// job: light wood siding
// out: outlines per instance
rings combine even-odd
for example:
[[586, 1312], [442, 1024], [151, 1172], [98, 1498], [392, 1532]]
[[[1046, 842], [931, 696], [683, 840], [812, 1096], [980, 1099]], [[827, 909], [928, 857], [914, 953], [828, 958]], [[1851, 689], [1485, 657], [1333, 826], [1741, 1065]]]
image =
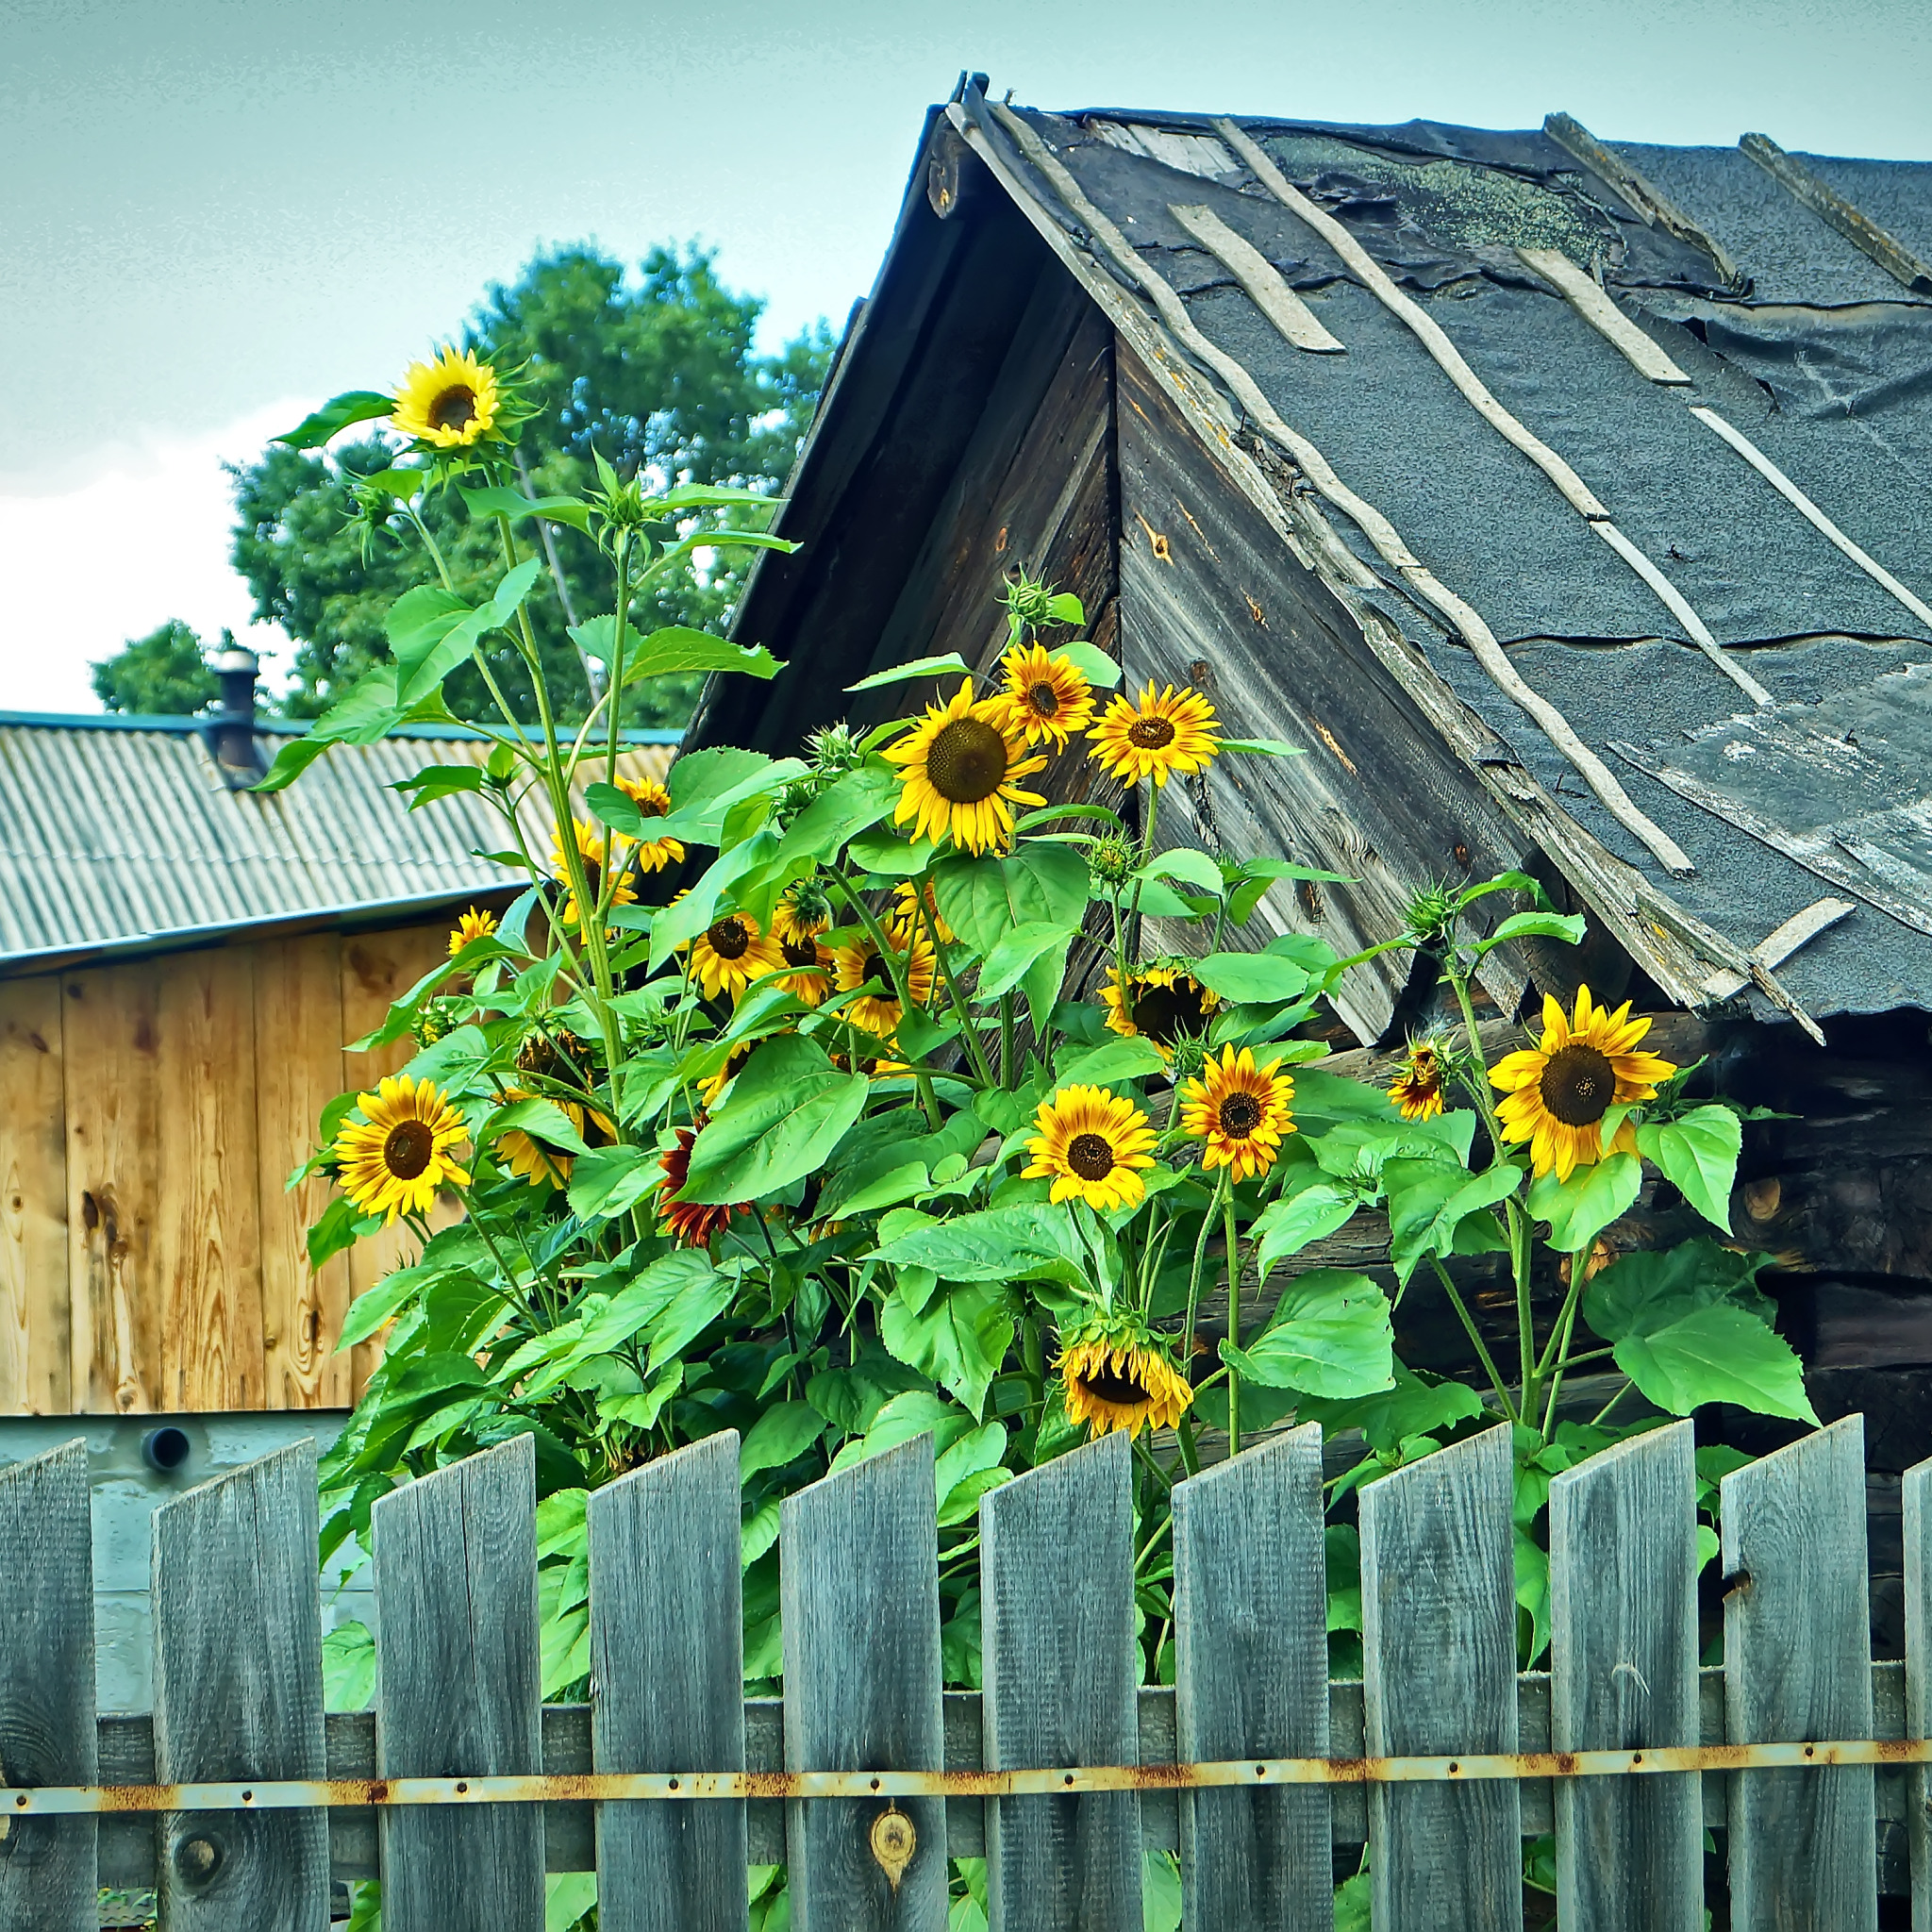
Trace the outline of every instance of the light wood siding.
[[44, 977], [0, 988], [0, 1412], [58, 1413], [71, 1407], [71, 1357], [61, 1002], [58, 980]]

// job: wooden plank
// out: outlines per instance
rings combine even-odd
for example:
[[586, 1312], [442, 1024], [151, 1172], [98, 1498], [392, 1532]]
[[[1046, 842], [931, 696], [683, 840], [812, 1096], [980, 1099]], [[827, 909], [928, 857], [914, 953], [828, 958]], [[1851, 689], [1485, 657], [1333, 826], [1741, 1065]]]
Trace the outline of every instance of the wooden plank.
[[[534, 1441], [525, 1436], [415, 1481], [377, 1501], [372, 1514], [376, 1613], [378, 1775], [527, 1774], [541, 1770], [540, 1626], [536, 1574]], [[541, 1932], [544, 1920], [543, 1823], [532, 1807], [481, 1806], [436, 1810], [415, 1807], [386, 1811], [380, 1821], [384, 1932]]]
[[1932, 296], [1932, 265], [1927, 264], [1835, 189], [1762, 133], [1745, 133], [1738, 146], [1796, 198], [1913, 294]]
[[319, 1273], [310, 1273], [305, 1232], [323, 1212], [334, 1191], [327, 1180], [313, 1176], [291, 1192], [284, 1188], [289, 1174], [307, 1159], [315, 1142], [322, 1109], [342, 1087], [341, 965], [336, 934], [265, 942], [255, 949], [256, 1102], [266, 1407], [349, 1407], [354, 1398], [349, 1357], [333, 1353], [350, 1296], [349, 1257], [333, 1256]]
[[[1139, 1749], [1130, 1444], [1117, 1432], [1020, 1476], [984, 1496], [980, 1504], [984, 1755], [989, 1769], [1135, 1763]], [[1137, 1792], [989, 1799], [986, 1823], [990, 1932], [1122, 1932], [1141, 1924], [1141, 1847]]]
[[[827, 1477], [785, 1499], [781, 1511], [781, 1574], [786, 1765], [788, 1769], [942, 1769], [944, 1753], [933, 1441], [926, 1434]], [[798, 1932], [942, 1932], [947, 1917], [948, 1869], [943, 1800], [787, 1802], [787, 1839], [792, 1922]], [[908, 1827], [915, 1842], [894, 1874], [874, 1851]]]
[[1608, 341], [1646, 378], [1660, 385], [1690, 385], [1690, 379], [1657, 342], [1634, 323], [1597, 282], [1562, 249], [1519, 246], [1516, 253], [1531, 269], [1553, 284], [1581, 317]]
[[[1916, 1740], [1932, 1736], [1932, 1458], [1906, 1470], [1901, 1484], [1904, 1552], [1906, 1737]], [[1932, 1773], [1920, 1766], [1907, 1774], [1912, 1932], [1932, 1932]]]
[[[1870, 1738], [1874, 1722], [1867, 1572], [1863, 1422], [1855, 1414], [1724, 1477], [1721, 1511], [1722, 1559], [1726, 1579], [1724, 1642], [1727, 1732], [1732, 1741]], [[1874, 1932], [1876, 1926], [1874, 1774], [1869, 1765], [1744, 1773], [1732, 1779], [1729, 1846], [1733, 1924], [1836, 1932]]]
[[[325, 1774], [319, 1581], [315, 1558], [318, 1513], [315, 1444], [306, 1441], [242, 1466], [162, 1506], [153, 1517], [154, 1740], [157, 1774], [162, 1782], [320, 1778]], [[158, 1864], [163, 1921], [176, 1932], [325, 1932], [329, 1921], [329, 1836], [324, 1811], [282, 1809], [255, 1812], [168, 1813], [160, 1821]]]
[[1168, 211], [1179, 225], [1233, 274], [1239, 285], [1291, 345], [1310, 353], [1345, 353], [1345, 345], [1328, 329], [1257, 247], [1226, 224], [1209, 207], [1171, 205]]
[[[1851, 914], [1856, 908], [1850, 901], [1828, 897], [1818, 900], [1777, 926], [1751, 952], [1750, 958], [1768, 969], [1775, 967], [1812, 940]], [[1713, 974], [1705, 983], [1706, 990], [1716, 999], [1728, 999], [1750, 982], [1745, 974], [1727, 972]]]
[[[1398, 1471], [1360, 1491], [1365, 1747], [1374, 1756], [1516, 1751], [1519, 1734], [1515, 1676], [1516, 1614], [1513, 1574], [1511, 1430], [1503, 1424]], [[1376, 1932], [1500, 1931], [1522, 1926], [1521, 1797], [1515, 1783], [1376, 1785], [1369, 1798], [1373, 1909]]]
[[[92, 1784], [98, 1772], [89, 1465], [85, 1441], [75, 1441], [37, 1457], [0, 1469], [0, 1603], [6, 1606], [7, 1638], [0, 1647], [0, 1777], [16, 1786]], [[94, 1932], [97, 1925], [96, 1824], [92, 1818], [8, 1820], [0, 1840], [0, 1932]]]
[[[1638, 1438], [1556, 1477], [1550, 1488], [1552, 1747], [1559, 1751], [1640, 1749], [1700, 1743], [1694, 1435], [1686, 1420]], [[1687, 1775], [1555, 1780], [1558, 1915], [1567, 1932], [1699, 1932], [1703, 1924], [1702, 1820], [1698, 1778]]]
[[[1184, 1762], [1329, 1755], [1322, 1428], [1309, 1423], [1180, 1484], [1174, 1491], [1176, 1749]], [[1224, 1790], [1179, 1794], [1186, 1924], [1255, 1932], [1332, 1932], [1331, 1791], [1324, 1786], [1294, 1790]]]
[[[588, 1510], [594, 1768], [601, 1772], [675, 1772], [744, 1769], [739, 1433], [725, 1430], [648, 1464], [592, 1493]], [[742, 1802], [602, 1806], [597, 1820], [597, 1864], [601, 1923], [624, 1932], [741, 1932], [748, 1921], [746, 1818]]]
[[71, 1408], [72, 1313], [68, 1287], [66, 1141], [60, 981], [53, 975], [0, 982], [0, 1117], [8, 1126], [0, 1143], [0, 1413], [58, 1414]]

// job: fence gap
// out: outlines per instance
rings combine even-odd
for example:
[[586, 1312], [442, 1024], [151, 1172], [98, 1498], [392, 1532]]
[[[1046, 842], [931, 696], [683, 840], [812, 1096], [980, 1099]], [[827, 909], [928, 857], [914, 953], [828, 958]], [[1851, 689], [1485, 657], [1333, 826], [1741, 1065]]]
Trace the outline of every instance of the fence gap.
[[[372, 1513], [377, 1660], [377, 1772], [383, 1777], [526, 1774], [541, 1772], [541, 1668], [535, 1545], [534, 1439], [525, 1435], [408, 1484], [376, 1501]], [[536, 1805], [386, 1808], [381, 1812], [382, 1932], [543, 1932], [544, 1904], [542, 1817]]]
[[[598, 1772], [667, 1773], [744, 1770], [739, 1434], [728, 1429], [643, 1466], [592, 1494], [589, 1504], [593, 1765]], [[613, 1932], [742, 1932], [748, 1922], [746, 1815], [742, 1800], [599, 1806], [596, 1823], [600, 1921]]]
[[[1310, 1423], [1178, 1485], [1173, 1495], [1176, 1644], [1175, 1693], [1178, 1757], [1185, 1763], [1329, 1755], [1322, 1429]], [[1186, 1924], [1245, 1932], [1332, 1932], [1331, 1793], [1326, 1785], [1180, 1792], [1180, 1825]]]
[[[1051, 1768], [1136, 1763], [1139, 1756], [1130, 1443], [1117, 1431], [989, 1491], [980, 1504], [984, 1754], [988, 1769]], [[1141, 1857], [1139, 1795], [1130, 1791], [988, 1799], [987, 1832], [990, 1932], [1122, 1932], [1141, 1924]]]
[[[1503, 1424], [1395, 1472], [1360, 1491], [1365, 1736], [1370, 1756], [1514, 1753], [1518, 1748], [1512, 1502], [1512, 1431]], [[1373, 1910], [1376, 1932], [1506, 1932], [1522, 1926], [1521, 1801], [1515, 1780], [1373, 1785], [1369, 1804]]]

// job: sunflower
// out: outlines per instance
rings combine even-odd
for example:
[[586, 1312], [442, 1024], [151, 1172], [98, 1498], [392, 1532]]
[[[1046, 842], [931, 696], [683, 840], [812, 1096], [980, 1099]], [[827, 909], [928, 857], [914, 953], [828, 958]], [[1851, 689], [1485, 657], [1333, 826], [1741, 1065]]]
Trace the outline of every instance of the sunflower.
[[1137, 702], [1117, 694], [1093, 728], [1091, 757], [1120, 780], [1131, 786], [1151, 775], [1157, 787], [1163, 786], [1174, 771], [1191, 774], [1203, 770], [1219, 751], [1218, 725], [1212, 707], [1192, 688], [1169, 686], [1158, 695], [1151, 680]]
[[666, 1178], [658, 1187], [659, 1224], [682, 1246], [706, 1247], [715, 1233], [728, 1224], [732, 1214], [748, 1214], [752, 1204], [712, 1205], [677, 1202], [675, 1197], [688, 1183], [691, 1153], [696, 1137], [692, 1128], [678, 1127], [675, 1145], [661, 1153], [659, 1165]]
[[1290, 1106], [1293, 1093], [1292, 1077], [1275, 1071], [1282, 1063], [1280, 1058], [1257, 1066], [1250, 1048], [1227, 1045], [1218, 1062], [1210, 1055], [1199, 1078], [1188, 1081], [1182, 1091], [1181, 1121], [1187, 1134], [1203, 1141], [1202, 1168], [1227, 1167], [1238, 1184], [1268, 1171], [1277, 1158], [1283, 1136], [1295, 1131]]
[[382, 1078], [376, 1091], [359, 1094], [356, 1107], [363, 1120], [349, 1120], [340, 1128], [335, 1144], [340, 1183], [347, 1195], [366, 1215], [379, 1215], [391, 1224], [401, 1212], [425, 1213], [443, 1186], [468, 1184], [471, 1176], [449, 1151], [468, 1137], [462, 1118], [442, 1091], [428, 1080], [403, 1074]]
[[[579, 818], [573, 819], [576, 849], [583, 870], [587, 891], [594, 907], [601, 893], [601, 880], [606, 858], [605, 841], [589, 823]], [[559, 920], [566, 928], [577, 925], [579, 918], [578, 901], [568, 875], [565, 849], [560, 833], [553, 833], [552, 847], [556, 880], [566, 895]], [[625, 872], [619, 872], [613, 886], [611, 905], [634, 903], [637, 894]]]
[[[1491, 1085], [1507, 1094], [1497, 1109], [1506, 1142], [1529, 1141], [1532, 1169], [1538, 1177], [1554, 1171], [1559, 1183], [1567, 1180], [1577, 1166], [1593, 1164], [1605, 1155], [1599, 1124], [1611, 1106], [1654, 1098], [1657, 1085], [1678, 1070], [1657, 1055], [1634, 1050], [1653, 1024], [1648, 1017], [1630, 1021], [1628, 1000], [1613, 1012], [1592, 1003], [1588, 987], [1579, 987], [1572, 1019], [1553, 996], [1545, 995], [1541, 1045], [1507, 1055], [1489, 1073]], [[1637, 1153], [1633, 1124], [1625, 1119], [1607, 1151]]]
[[1145, 1036], [1169, 1061], [1180, 1037], [1201, 1033], [1221, 1003], [1217, 995], [1202, 985], [1180, 964], [1145, 965], [1128, 974], [1124, 992], [1117, 969], [1110, 968], [1099, 996], [1107, 1008], [1107, 1027], [1126, 1037]]
[[1441, 1047], [1432, 1041], [1411, 1041], [1404, 1058], [1388, 1086], [1389, 1097], [1407, 1120], [1427, 1120], [1441, 1115], [1443, 1110], [1443, 1090], [1446, 1071]]
[[893, 905], [888, 917], [888, 931], [902, 945], [916, 929], [924, 931], [945, 944], [957, 943], [958, 936], [939, 912], [935, 888], [929, 880], [923, 889], [925, 916], [922, 921], [917, 912], [918, 901], [912, 882], [904, 880], [895, 890]]
[[496, 371], [473, 351], [458, 353], [453, 345], [443, 347], [433, 362], [411, 363], [398, 386], [391, 421], [396, 431], [413, 441], [439, 448], [468, 446], [491, 436], [502, 401]]
[[[882, 992], [863, 994], [843, 1007], [841, 1015], [865, 1032], [890, 1043], [904, 1018], [904, 1009], [894, 991], [891, 969], [863, 932], [851, 942], [836, 949], [837, 991], [852, 993], [871, 980], [883, 989]], [[931, 942], [923, 932], [913, 935], [908, 946], [894, 954], [913, 1004], [924, 1007], [932, 997], [936, 974], [936, 956]]]
[[724, 1089], [748, 1061], [758, 1042], [749, 1041], [732, 1049], [718, 1071], [700, 1083], [698, 1091], [705, 1108], [708, 1110], [717, 1106]]
[[903, 767], [894, 824], [914, 823], [915, 835], [938, 841], [950, 835], [956, 844], [969, 852], [1004, 851], [1012, 839], [1014, 805], [1041, 805], [1041, 796], [1020, 789], [1015, 780], [1044, 768], [1044, 756], [1026, 757], [1025, 734], [1002, 698], [974, 701], [970, 677], [947, 706], [932, 706], [884, 756]]
[[1062, 654], [1050, 652], [1036, 643], [1008, 649], [1001, 663], [1007, 685], [1000, 696], [1015, 723], [1023, 728], [1027, 745], [1050, 741], [1056, 750], [1063, 750], [1071, 738], [1088, 731], [1093, 720], [1093, 696], [1089, 679]]
[[776, 982], [784, 991], [814, 1008], [823, 1003], [832, 989], [833, 954], [819, 939], [830, 924], [829, 908], [821, 890], [801, 881], [782, 894], [773, 911], [770, 940], [776, 945], [783, 966], [794, 969]]
[[[616, 779], [616, 787], [637, 807], [641, 818], [666, 817], [672, 811], [672, 801], [667, 789], [655, 779], [635, 780], [620, 775]], [[641, 873], [648, 874], [683, 859], [685, 852], [684, 844], [674, 837], [658, 840], [644, 839], [630, 842]]]
[[1138, 1205], [1144, 1196], [1144, 1185], [1137, 1170], [1153, 1167], [1156, 1138], [1143, 1109], [1104, 1088], [1076, 1085], [1058, 1090], [1036, 1114], [1037, 1134], [1025, 1143], [1032, 1159], [1023, 1177], [1053, 1176], [1052, 1201], [1078, 1199], [1102, 1211]]
[[691, 941], [691, 970], [708, 997], [740, 999], [751, 982], [782, 969], [784, 962], [778, 945], [762, 934], [758, 922], [742, 912], [724, 912]]
[[471, 907], [461, 916], [458, 924], [451, 931], [448, 942], [448, 955], [454, 959], [471, 941], [493, 935], [497, 928], [497, 922], [493, 915]]
[[[494, 1144], [497, 1159], [510, 1173], [536, 1188], [562, 1188], [569, 1183], [575, 1157], [567, 1150], [548, 1142], [526, 1128], [511, 1128], [499, 1134]], [[584, 1137], [584, 1110], [577, 1103], [551, 1098], [580, 1139]], [[527, 1089], [516, 1088], [506, 1090], [506, 1104], [536, 1097]]]
[[1094, 1437], [1124, 1429], [1131, 1438], [1143, 1427], [1174, 1427], [1192, 1402], [1193, 1389], [1164, 1356], [1152, 1333], [1133, 1314], [1120, 1312], [1091, 1317], [1061, 1337], [1058, 1365], [1068, 1421], [1091, 1425]]
[[831, 923], [831, 906], [825, 889], [815, 880], [799, 879], [782, 893], [773, 908], [771, 937], [780, 943], [815, 937], [828, 929]]

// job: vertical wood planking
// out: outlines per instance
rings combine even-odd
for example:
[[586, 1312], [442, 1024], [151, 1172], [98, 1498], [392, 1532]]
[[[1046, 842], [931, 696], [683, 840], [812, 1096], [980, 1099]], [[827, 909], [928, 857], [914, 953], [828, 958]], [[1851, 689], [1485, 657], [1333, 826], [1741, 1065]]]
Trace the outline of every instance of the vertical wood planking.
[[[1173, 1496], [1175, 1591], [1177, 1754], [1183, 1763], [1329, 1755], [1322, 1431], [1310, 1423], [1177, 1486]], [[1180, 1810], [1185, 1920], [1188, 1925], [1241, 1928], [1241, 1932], [1332, 1932], [1331, 1795], [1327, 1786], [1181, 1792]]]
[[[1117, 1431], [1019, 1477], [984, 1496], [980, 1504], [984, 1761], [990, 1769], [1101, 1766], [1139, 1762], [1130, 1443]], [[1139, 1794], [1132, 1791], [987, 1800], [987, 1848], [991, 1932], [1131, 1932], [1141, 1924], [1141, 1857]]]
[[[785, 1499], [781, 1510], [781, 1586], [787, 1770], [941, 1770], [944, 1758], [933, 1440], [925, 1434], [824, 1479]], [[942, 1799], [787, 1801], [787, 1840], [792, 1923], [799, 1932], [942, 1932], [947, 1923], [948, 1867]], [[872, 1851], [880, 1816], [895, 1809], [909, 1820], [917, 1841], [894, 1886]]]
[[[535, 1544], [534, 1439], [525, 1436], [413, 1482], [375, 1502], [372, 1514], [377, 1634], [377, 1773], [383, 1777], [530, 1774], [541, 1771], [540, 1645]], [[384, 1932], [541, 1932], [544, 1921], [543, 1822], [534, 1805], [387, 1808], [380, 1820]]]
[[[1360, 1491], [1365, 1736], [1370, 1756], [1513, 1753], [1518, 1747], [1511, 1430], [1495, 1427], [1384, 1477]], [[1376, 1932], [1429, 1932], [1452, 1924], [1461, 1932], [1500, 1932], [1522, 1925], [1521, 1794], [1513, 1780], [1467, 1783], [1375, 1784], [1369, 1802], [1373, 1908]]]
[[[319, 1581], [316, 1565], [318, 1511], [315, 1444], [305, 1441], [222, 1476], [158, 1508], [153, 1520], [154, 1729], [157, 1776], [163, 1782], [321, 1778], [325, 1775]], [[328, 1924], [329, 1848], [326, 1817], [321, 1809], [165, 1814], [158, 1836], [158, 1867], [163, 1922], [176, 1932], [325, 1932]]]
[[[1863, 1419], [1853, 1415], [1723, 1478], [1721, 1556], [1730, 1587], [1725, 1598], [1724, 1638], [1727, 1733], [1734, 1742], [1867, 1739], [1873, 1737]], [[1733, 1774], [1729, 1808], [1730, 1877], [1734, 1924], [1833, 1932], [1871, 1932], [1877, 1925], [1874, 1772], [1868, 1765], [1755, 1771]]]
[[60, 983], [58, 977], [39, 976], [0, 983], [0, 1118], [8, 1124], [0, 1142], [0, 1413], [58, 1414], [71, 1408], [72, 1313], [68, 1291], [67, 1186]]
[[[744, 1770], [739, 1433], [728, 1429], [644, 1466], [592, 1494], [589, 1509], [593, 1767], [599, 1772], [657, 1773]], [[748, 1923], [746, 1815], [742, 1801], [602, 1805], [596, 1821], [600, 1924], [609, 1932], [741, 1932]]]
[[[1688, 1420], [1647, 1433], [1556, 1477], [1549, 1491], [1552, 1616], [1552, 1745], [1557, 1751], [1627, 1750], [1699, 1744], [1694, 1436]], [[1687, 1775], [1555, 1779], [1558, 1913], [1566, 1932], [1700, 1932], [1703, 1924], [1702, 1817], [1698, 1777]]]
[[[1907, 1708], [1906, 1738], [1920, 1740], [1932, 1736], [1932, 1462], [1925, 1460], [1906, 1472], [1902, 1481], [1903, 1551], [1906, 1639], [1905, 1683]], [[1909, 1770], [1907, 1782], [1913, 1932], [1932, 1932], [1932, 1776], [1924, 1766]]]
[[[0, 1605], [5, 1605], [6, 1637], [0, 1643], [0, 1782], [20, 1786], [92, 1784], [97, 1776], [94, 1636], [88, 1455], [79, 1441], [0, 1471]], [[91, 1816], [0, 1821], [0, 1932], [94, 1932], [98, 1924], [96, 1824]]]

